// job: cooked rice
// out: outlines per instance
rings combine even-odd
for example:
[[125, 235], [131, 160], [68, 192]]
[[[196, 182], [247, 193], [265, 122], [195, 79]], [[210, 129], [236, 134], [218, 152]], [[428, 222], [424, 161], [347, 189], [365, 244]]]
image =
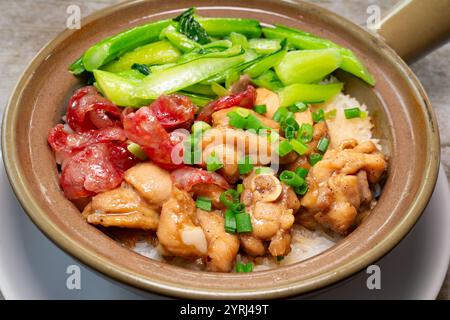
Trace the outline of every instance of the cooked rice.
[[359, 142], [370, 140], [374, 142], [377, 148], [381, 150], [378, 139], [372, 139], [372, 133], [373, 125], [370, 117], [367, 113], [367, 117], [361, 118], [345, 119], [344, 109], [359, 107], [361, 111], [368, 112], [366, 105], [361, 103], [350, 95], [340, 94], [334, 98], [327, 102], [317, 106], [316, 108], [323, 108], [326, 113], [334, 109], [336, 110], [336, 117], [333, 119], [326, 119], [331, 140], [330, 148], [335, 148], [341, 144], [344, 140], [351, 139], [355, 139]]

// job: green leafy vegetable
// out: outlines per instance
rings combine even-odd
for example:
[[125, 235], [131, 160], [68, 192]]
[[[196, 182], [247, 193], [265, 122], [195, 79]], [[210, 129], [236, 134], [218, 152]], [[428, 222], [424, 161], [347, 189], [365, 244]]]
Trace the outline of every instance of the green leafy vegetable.
[[194, 8], [190, 8], [174, 19], [172, 20], [179, 22], [179, 28], [180, 32], [187, 36], [190, 39], [200, 44], [205, 44], [210, 42], [208, 35], [205, 30], [194, 17], [195, 10]]
[[148, 66], [144, 64], [142, 64], [134, 63], [131, 68], [136, 70], [140, 72], [141, 74], [145, 75], [149, 75], [151, 72]]

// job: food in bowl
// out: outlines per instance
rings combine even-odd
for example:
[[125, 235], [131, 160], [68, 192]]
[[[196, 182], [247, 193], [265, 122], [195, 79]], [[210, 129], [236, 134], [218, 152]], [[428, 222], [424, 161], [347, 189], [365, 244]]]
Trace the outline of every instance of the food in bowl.
[[206, 18], [196, 15], [193, 8], [173, 19], [163, 20], [140, 26], [103, 40], [91, 47], [68, 68], [73, 73], [88, 82], [70, 98], [63, 122], [50, 129], [48, 141], [60, 166], [60, 184], [65, 196], [79, 207], [87, 223], [94, 225], [125, 245], [146, 256], [189, 268], [220, 272], [247, 272], [297, 262], [326, 250], [357, 227], [375, 206], [387, 168], [387, 157], [371, 132], [373, 125], [366, 106], [342, 92], [344, 84], [331, 74], [339, 68], [373, 85], [376, 81], [352, 51], [327, 40], [299, 30], [283, 26], [261, 27], [258, 20], [230, 18]]

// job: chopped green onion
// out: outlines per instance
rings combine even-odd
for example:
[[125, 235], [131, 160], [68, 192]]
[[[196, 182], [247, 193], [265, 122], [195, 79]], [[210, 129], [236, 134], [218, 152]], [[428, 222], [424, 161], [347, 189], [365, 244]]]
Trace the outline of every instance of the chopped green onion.
[[250, 115], [245, 119], [247, 120], [246, 125], [246, 129], [249, 129], [257, 131], [262, 128], [262, 124], [260, 120], [256, 117], [254, 115]]
[[234, 127], [236, 128], [243, 129], [245, 128], [247, 123], [247, 119], [243, 117], [235, 111], [233, 111], [228, 113], [227, 114], [227, 115], [229, 119], [229, 124]]
[[203, 132], [208, 130], [211, 129], [211, 126], [207, 123], [203, 121], [195, 121], [191, 128], [192, 132], [196, 133], [197, 132]]
[[188, 165], [199, 164], [201, 161], [201, 157], [202, 153], [201, 150], [196, 150], [192, 152], [184, 152], [183, 157], [183, 163]]
[[354, 108], [352, 108], [344, 109], [344, 112], [346, 119], [360, 118], [361, 114], [361, 112], [360, 108], [356, 107]]
[[201, 209], [205, 211], [211, 211], [212, 207], [212, 203], [210, 199], [206, 197], [197, 197], [196, 202], [196, 207]]
[[127, 147], [128, 151], [134, 155], [141, 160], [145, 160], [147, 159], [147, 155], [146, 154], [138, 144], [134, 143], [130, 143]]
[[319, 109], [319, 110], [312, 113], [312, 117], [314, 122], [317, 123], [325, 120], [325, 114], [323, 109]]
[[290, 139], [290, 143], [294, 151], [300, 155], [302, 155], [306, 153], [309, 149], [309, 148], [306, 144], [301, 141], [292, 139], [291, 141]]
[[285, 133], [285, 138], [289, 140], [294, 139], [295, 137], [295, 135], [297, 131], [295, 128], [296, 127], [291, 126], [287, 126], [284, 131]]
[[320, 152], [325, 153], [327, 151], [329, 144], [329, 139], [325, 137], [322, 137], [319, 141], [317, 145], [317, 148]]
[[297, 175], [305, 179], [308, 174], [309, 170], [305, 168], [301, 167], [298, 167], [295, 172]]
[[242, 194], [242, 193], [244, 190], [243, 184], [237, 184], [236, 189], [239, 195]]
[[294, 188], [294, 192], [299, 195], [305, 195], [308, 190], [308, 185], [305, 181], [305, 183], [299, 186], [295, 187]]
[[280, 181], [281, 181], [287, 185], [294, 187], [297, 187], [302, 185], [306, 183], [305, 182], [304, 179], [298, 176], [295, 172], [287, 170], [284, 170], [280, 175]]
[[254, 107], [254, 111], [257, 112], [257, 113], [262, 115], [267, 113], [267, 106], [264, 104], [260, 105], [255, 105]]
[[239, 107], [237, 108], [236, 108], [234, 112], [238, 113], [238, 114], [244, 118], [247, 118], [250, 114], [250, 113], [249, 109]]
[[277, 153], [282, 157], [286, 155], [294, 149], [288, 140], [284, 140], [280, 142], [278, 146]]
[[328, 119], [332, 119], [336, 118], [337, 110], [335, 109], [333, 109], [325, 113], [325, 118]]
[[261, 168], [257, 168], [255, 171], [256, 174], [273, 173], [272, 169], [267, 167], [259, 167]]
[[241, 273], [248, 273], [253, 271], [253, 264], [254, 263], [250, 262], [246, 264], [245, 264], [241, 262], [237, 262], [235, 267], [236, 271], [236, 272]]
[[205, 161], [207, 166], [207, 170], [210, 171], [216, 171], [223, 167], [223, 165], [218, 157], [213, 152]]
[[238, 213], [235, 215], [236, 221], [237, 232], [240, 233], [250, 232], [254, 229], [252, 229], [251, 218], [249, 214], [244, 212], [245, 213]]
[[366, 119], [368, 115], [368, 112], [366, 111], [361, 111], [360, 118], [362, 119]]
[[298, 140], [299, 140], [305, 143], [308, 143], [312, 141], [314, 129], [312, 125], [307, 123], [303, 123], [300, 129], [298, 136]]
[[235, 214], [232, 210], [228, 209], [225, 212], [225, 224], [224, 222], [225, 231], [228, 233], [236, 233], [237, 230], [236, 225], [236, 221]]
[[277, 256], [276, 258], [278, 262], [283, 260], [284, 258], [284, 256]]
[[234, 204], [230, 207], [231, 211], [232, 209], [235, 213], [244, 212], [245, 207], [246, 206], [242, 203], [239, 202]]
[[246, 174], [250, 173], [253, 169], [253, 164], [251, 159], [249, 156], [245, 156], [244, 161], [243, 163], [239, 163], [239, 160], [238, 163], [238, 170], [240, 174]]
[[293, 114], [291, 112], [291, 115], [288, 115], [283, 122], [285, 126], [291, 126], [295, 128], [295, 130], [298, 130], [299, 128], [299, 126]]
[[289, 106], [287, 109], [292, 112], [303, 112], [307, 110], [308, 108], [306, 104], [302, 102], [298, 102], [293, 105]]
[[313, 166], [318, 162], [321, 160], [322, 160], [323, 156], [320, 154], [314, 153], [309, 156], [309, 164], [310, 162], [311, 166]]
[[272, 118], [273, 120], [277, 122], [281, 122], [286, 116], [288, 112], [287, 108], [281, 107], [277, 109]]
[[238, 203], [239, 203], [239, 195], [237, 191], [233, 189], [229, 189], [220, 194], [219, 200], [228, 208], [232, 208], [234, 206]]

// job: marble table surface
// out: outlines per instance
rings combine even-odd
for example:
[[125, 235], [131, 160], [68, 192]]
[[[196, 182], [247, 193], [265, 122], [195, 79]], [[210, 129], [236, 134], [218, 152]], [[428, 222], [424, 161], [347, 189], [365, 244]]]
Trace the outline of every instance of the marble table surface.
[[[18, 78], [32, 57], [36, 54], [38, 50], [66, 27], [67, 9], [69, 5], [78, 5], [81, 9], [81, 15], [85, 16], [97, 10], [118, 2], [118, 0], [1, 0], [0, 4], [0, 55], [0, 111], [2, 111]], [[438, 119], [441, 137], [441, 146], [442, 162], [448, 177], [450, 177], [450, 108], [447, 101], [450, 101], [450, 44], [447, 44], [418, 62], [414, 63], [411, 67], [423, 84], [431, 100]], [[400, 1], [396, 0], [311, 0], [311, 2], [321, 5], [361, 25], [365, 25], [367, 18], [366, 9], [371, 5], [378, 5], [382, 15]], [[449, 272], [439, 295], [440, 299], [450, 300], [450, 274]]]

